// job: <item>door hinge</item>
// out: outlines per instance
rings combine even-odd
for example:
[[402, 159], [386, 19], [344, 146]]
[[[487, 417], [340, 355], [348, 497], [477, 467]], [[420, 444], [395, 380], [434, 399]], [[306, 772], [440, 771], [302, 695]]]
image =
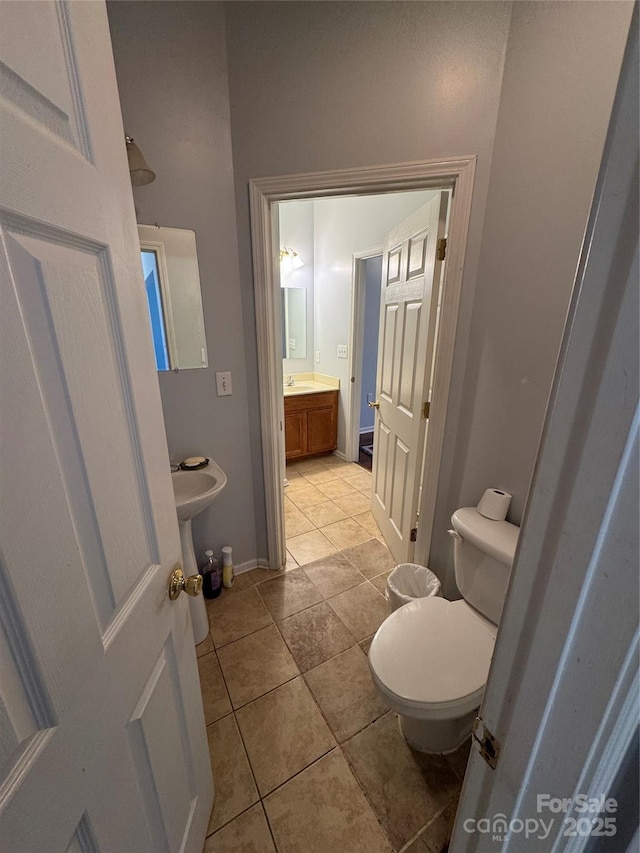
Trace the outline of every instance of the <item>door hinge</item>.
[[491, 768], [495, 769], [501, 750], [501, 746], [495, 737], [486, 727], [485, 723], [480, 717], [476, 717], [473, 727], [473, 737], [479, 746], [479, 750], [481, 755]]
[[447, 243], [447, 238], [439, 238], [437, 242], [436, 259], [440, 261], [445, 260]]
[[430, 401], [426, 401], [423, 403], [422, 410], [422, 416], [424, 419], [428, 419], [430, 415]]
[[411, 529], [410, 536], [410, 541], [412, 542], [416, 542], [417, 536], [417, 527], [415, 527]]

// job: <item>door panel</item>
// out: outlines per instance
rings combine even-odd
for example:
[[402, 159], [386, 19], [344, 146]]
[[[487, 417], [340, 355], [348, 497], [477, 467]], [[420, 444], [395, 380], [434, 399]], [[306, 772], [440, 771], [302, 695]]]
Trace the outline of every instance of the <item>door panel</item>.
[[105, 10], [102, 3], [0, 3], [0, 119], [3, 159], [0, 181], [0, 461], [3, 488], [0, 494], [0, 665], [0, 824], [3, 849], [29, 851], [105, 849], [122, 851], [201, 850], [214, 794], [189, 613], [186, 600], [168, 601], [168, 576], [181, 554], [162, 415], [138, 251], [137, 233]]
[[383, 267], [387, 273], [382, 286], [378, 366], [378, 407], [374, 433], [374, 447], [372, 512], [395, 558], [401, 563], [413, 558], [412, 530], [417, 527], [420, 479], [425, 438], [426, 421], [422, 417], [423, 403], [427, 400], [433, 360], [441, 265], [436, 256], [437, 241], [444, 235], [447, 199], [445, 193], [439, 193], [435, 198], [394, 229], [387, 237]]

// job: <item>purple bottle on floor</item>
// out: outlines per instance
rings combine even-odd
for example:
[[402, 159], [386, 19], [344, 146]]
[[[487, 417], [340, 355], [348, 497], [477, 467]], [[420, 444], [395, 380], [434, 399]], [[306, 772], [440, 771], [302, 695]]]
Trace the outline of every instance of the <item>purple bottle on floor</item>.
[[211, 550], [206, 550], [205, 555], [207, 558], [207, 564], [202, 568], [203, 582], [202, 590], [205, 598], [210, 599], [217, 598], [220, 594], [222, 586], [219, 568]]

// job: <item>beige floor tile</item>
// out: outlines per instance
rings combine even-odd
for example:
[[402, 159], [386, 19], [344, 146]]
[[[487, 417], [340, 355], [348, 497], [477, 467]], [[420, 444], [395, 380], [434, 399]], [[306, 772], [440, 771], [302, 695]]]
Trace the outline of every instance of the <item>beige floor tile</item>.
[[307, 488], [309, 485], [309, 481], [305, 479], [303, 475], [297, 472], [287, 472], [287, 484], [284, 488], [285, 496], [289, 496], [292, 493], [302, 488]]
[[388, 710], [378, 695], [372, 681], [366, 656], [357, 644], [306, 673], [305, 679], [333, 733], [340, 744], [384, 714]]
[[287, 549], [286, 556], [286, 563], [285, 570], [289, 571], [290, 570], [299, 566], [297, 562]]
[[233, 643], [219, 650], [219, 661], [234, 708], [238, 708], [289, 680], [299, 674], [299, 669], [276, 628], [272, 625]]
[[345, 480], [349, 485], [358, 490], [367, 490], [371, 489], [373, 481], [372, 480], [372, 475], [367, 473], [360, 469], [361, 472], [352, 476], [348, 476]]
[[309, 484], [303, 488], [298, 489], [292, 492], [288, 497], [298, 508], [305, 508], [326, 501], [326, 495], [313, 485]]
[[[381, 536], [381, 532], [370, 510], [354, 515], [355, 520], [369, 532], [372, 537], [377, 537]], [[370, 505], [369, 498], [367, 500]]]
[[297, 678], [237, 711], [237, 720], [260, 793], [263, 797], [331, 749], [335, 745], [335, 741], [302, 678]]
[[254, 587], [231, 594], [225, 589], [220, 597], [206, 602], [211, 629], [211, 635], [217, 648], [251, 633], [272, 623], [272, 618]]
[[349, 462], [351, 463], [345, 463], [335, 469], [337, 475], [341, 478], [349, 478], [363, 473], [363, 468], [356, 463]]
[[319, 528], [338, 521], [347, 518], [347, 514], [333, 501], [325, 501], [321, 503], [307, 508], [303, 511], [305, 515], [315, 526]]
[[430, 756], [411, 751], [400, 732], [397, 717], [392, 711], [388, 713], [345, 743], [343, 749], [352, 768], [383, 826], [398, 851], [405, 844], [445, 806], [459, 794], [460, 783], [443, 756]]
[[387, 578], [391, 573], [392, 570], [389, 570], [369, 580], [375, 586], [378, 591], [384, 595], [386, 595]]
[[336, 471], [338, 469], [333, 469], [324, 467], [320, 469], [307, 472], [302, 475], [307, 481], [313, 485], [317, 485], [338, 479]]
[[304, 475], [306, 473], [310, 473], [314, 471], [322, 470], [324, 467], [321, 456], [314, 458], [303, 460], [293, 463], [293, 467], [295, 471]]
[[354, 645], [355, 641], [352, 635], [325, 601], [278, 622], [279, 629], [301, 672], [305, 672]]
[[334, 500], [339, 497], [356, 494], [358, 492], [343, 479], [337, 479], [329, 482], [317, 485], [317, 489], [326, 497], [324, 499]]
[[322, 461], [323, 465], [328, 468], [334, 468], [336, 469], [345, 467], [351, 464], [342, 459], [336, 455], [330, 454], [330, 455], [319, 457]]
[[316, 529], [316, 525], [305, 515], [297, 508], [295, 508], [295, 513], [291, 512], [285, 515], [285, 534], [286, 538], [291, 538], [298, 535], [309, 532]]
[[348, 495], [342, 497], [338, 497], [334, 499], [335, 504], [345, 512], [350, 517], [365, 513], [370, 510], [371, 501], [368, 497], [359, 492], [353, 492]]
[[277, 853], [274, 845], [262, 805], [257, 803], [214, 834], [206, 839], [203, 853]]
[[389, 853], [392, 849], [340, 751], [336, 749], [309, 767], [266, 798], [264, 805], [279, 853]]
[[212, 813], [209, 824], [208, 833], [213, 832], [258, 801], [259, 797], [234, 715], [230, 714], [207, 727], [208, 740], [212, 771], [215, 782], [216, 794]]
[[368, 533], [354, 519], [346, 519], [322, 528], [324, 535], [340, 550], [355, 546], [367, 541], [370, 537]]
[[415, 840], [405, 849], [404, 853], [445, 853], [452, 834], [453, 825], [457, 808], [457, 802], [452, 802], [447, 806], [435, 817], [431, 821]]
[[283, 501], [283, 506], [285, 517], [289, 514], [299, 511], [295, 504], [291, 501], [285, 489]]
[[217, 657], [214, 651], [198, 659], [198, 665], [205, 718], [206, 725], [214, 722], [225, 715], [231, 712], [232, 708]]
[[345, 555], [360, 572], [367, 578], [372, 578], [377, 576], [386, 571], [395, 567], [396, 562], [388, 548], [376, 539], [371, 539], [368, 541], [355, 547], [345, 550]]
[[307, 576], [302, 568], [297, 568], [276, 579], [267, 581], [259, 585], [258, 590], [264, 602], [274, 619], [281, 620], [310, 606], [322, 600], [322, 594]]
[[366, 582], [330, 599], [328, 603], [358, 641], [362, 640], [374, 634], [391, 611], [386, 599], [370, 584]]
[[214, 649], [213, 641], [209, 633], [203, 642], [195, 646], [196, 650], [197, 658], [205, 654], [206, 654]]
[[322, 558], [336, 552], [336, 548], [319, 530], [315, 530], [287, 540], [287, 549], [298, 563], [301, 566]]
[[326, 599], [332, 597], [363, 582], [363, 577], [340, 552], [309, 564], [305, 566], [305, 572]]

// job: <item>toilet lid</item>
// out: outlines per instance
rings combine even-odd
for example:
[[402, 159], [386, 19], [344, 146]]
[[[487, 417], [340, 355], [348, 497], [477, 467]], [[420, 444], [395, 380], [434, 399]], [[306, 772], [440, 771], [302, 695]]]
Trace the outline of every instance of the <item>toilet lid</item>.
[[369, 662], [374, 675], [384, 688], [406, 703], [452, 707], [467, 701], [476, 694], [481, 697], [487, 678], [494, 647], [495, 635], [483, 619], [464, 601], [450, 602], [443, 598], [431, 597], [416, 600], [400, 608], [387, 618], [376, 634], [369, 650]]

